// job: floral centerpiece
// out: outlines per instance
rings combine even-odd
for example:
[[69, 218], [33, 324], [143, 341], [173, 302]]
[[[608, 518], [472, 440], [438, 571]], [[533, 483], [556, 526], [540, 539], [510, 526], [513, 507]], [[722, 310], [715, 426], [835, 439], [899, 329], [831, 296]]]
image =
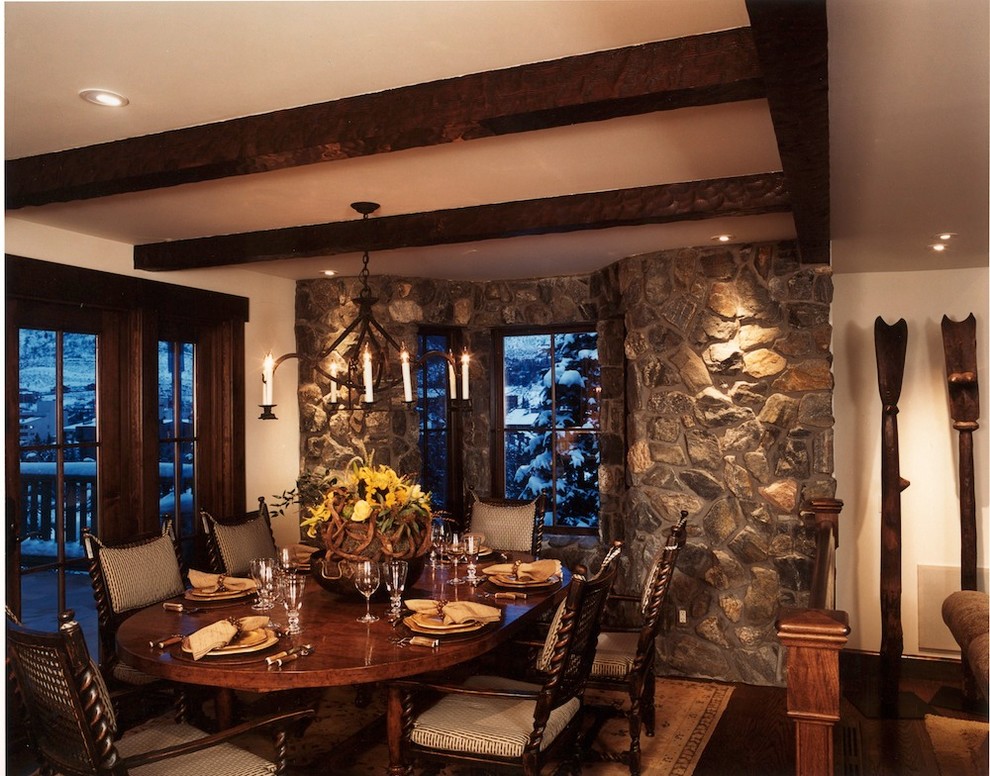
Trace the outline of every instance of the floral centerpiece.
[[373, 452], [366, 461], [359, 456], [352, 459], [343, 473], [331, 475], [319, 471], [301, 479], [297, 490], [291, 494], [300, 504], [301, 526], [309, 537], [319, 540], [326, 550], [320, 570], [321, 582], [338, 580], [349, 575], [346, 561], [399, 559], [410, 561], [410, 581], [417, 576], [431, 545], [430, 529], [432, 513], [430, 495], [406, 475], [401, 476], [392, 468], [383, 464], [375, 465]]

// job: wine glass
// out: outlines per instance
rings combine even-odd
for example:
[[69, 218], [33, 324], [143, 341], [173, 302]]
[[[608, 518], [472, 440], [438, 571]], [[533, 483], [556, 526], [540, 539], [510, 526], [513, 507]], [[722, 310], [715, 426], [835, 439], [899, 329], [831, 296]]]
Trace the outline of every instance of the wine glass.
[[287, 616], [288, 624], [287, 633], [292, 634], [297, 634], [301, 632], [300, 619], [300, 610], [302, 606], [306, 579], [304, 575], [288, 573], [279, 574], [278, 585]]
[[378, 617], [370, 613], [370, 597], [378, 588], [380, 581], [379, 565], [376, 561], [362, 560], [353, 565], [353, 578], [357, 590], [363, 594], [366, 600], [366, 614], [357, 621], [364, 623], [371, 623], [377, 621]]
[[390, 607], [389, 612], [390, 618], [398, 618], [402, 605], [402, 595], [408, 571], [408, 562], [401, 560], [393, 559], [382, 563], [382, 571], [384, 575], [386, 588], [390, 597]]
[[467, 533], [463, 535], [462, 546], [467, 563], [467, 582], [473, 585], [478, 583], [479, 580], [476, 575], [476, 566], [483, 542], [485, 538], [483, 534], [477, 533]]
[[462, 538], [459, 534], [453, 533], [450, 540], [447, 545], [447, 549], [451, 567], [451, 577], [447, 584], [456, 585], [466, 584], [468, 580], [457, 577], [457, 568], [458, 564], [463, 558], [464, 547]]
[[253, 558], [249, 564], [249, 574], [257, 586], [257, 599], [251, 608], [256, 611], [266, 611], [274, 608], [276, 573], [276, 562], [275, 558]]
[[432, 522], [430, 566], [434, 568], [442, 564], [445, 547], [449, 539], [450, 530], [447, 522], [443, 516], [436, 516]]

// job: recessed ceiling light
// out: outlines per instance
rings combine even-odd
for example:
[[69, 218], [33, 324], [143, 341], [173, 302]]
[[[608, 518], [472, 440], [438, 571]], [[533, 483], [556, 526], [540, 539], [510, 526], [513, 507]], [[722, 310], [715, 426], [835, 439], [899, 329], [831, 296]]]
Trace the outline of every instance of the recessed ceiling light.
[[86, 101], [97, 105], [109, 107], [121, 107], [126, 106], [129, 102], [128, 98], [114, 92], [102, 89], [86, 89], [79, 92], [79, 96]]
[[338, 273], [334, 270], [324, 270], [323, 269], [322, 274], [328, 277], [331, 277], [336, 275]]
[[935, 235], [936, 239], [937, 239], [943, 242], [946, 242], [956, 237], [958, 234], [951, 232], [942, 232]]
[[735, 236], [731, 234], [720, 234], [710, 237], [714, 241], [723, 242], [723, 243], [731, 241]]
[[936, 243], [929, 246], [932, 251], [939, 252], [943, 252], [947, 250], [947, 245], [943, 243]]

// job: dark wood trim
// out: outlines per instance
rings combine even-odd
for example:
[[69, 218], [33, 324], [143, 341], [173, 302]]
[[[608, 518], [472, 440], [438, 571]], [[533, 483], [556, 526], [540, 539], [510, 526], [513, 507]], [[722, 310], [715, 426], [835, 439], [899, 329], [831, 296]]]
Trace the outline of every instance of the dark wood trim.
[[782, 173], [765, 173], [752, 175], [596, 192], [383, 217], [166, 242], [134, 246], [135, 268], [156, 271], [222, 266], [254, 262], [448, 244], [534, 235], [789, 211], [790, 201]]
[[7, 297], [27, 300], [46, 301], [89, 309], [135, 309], [154, 310], [161, 315], [181, 318], [187, 320], [214, 321], [231, 319], [249, 321], [249, 303], [247, 298], [223, 293], [198, 289], [53, 262], [49, 262], [7, 254], [5, 258], [6, 267], [5, 292]]
[[768, 101], [784, 172], [791, 198], [800, 256], [803, 263], [827, 264], [830, 259], [830, 174], [828, 88], [828, 38], [825, 0], [746, 0], [759, 59], [764, 73]]
[[139, 191], [376, 154], [657, 111], [763, 97], [764, 90], [750, 29], [740, 28], [484, 72], [232, 120], [8, 161], [6, 165], [6, 208], [11, 209]]

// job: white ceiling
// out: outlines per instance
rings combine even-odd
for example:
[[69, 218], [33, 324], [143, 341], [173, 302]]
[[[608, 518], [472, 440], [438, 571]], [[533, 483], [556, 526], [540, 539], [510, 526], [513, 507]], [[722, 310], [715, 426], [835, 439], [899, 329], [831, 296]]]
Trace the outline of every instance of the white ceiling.
[[[366, 2], [5, 2], [5, 158], [18, 158], [478, 72], [750, 24], [743, 0], [487, 0]], [[347, 204], [358, 199], [378, 201], [381, 216], [777, 170], [781, 165], [765, 99], [637, 116], [369, 156], [213, 181], [9, 211], [8, 216], [134, 244], [357, 218]], [[906, 21], [903, 0], [829, 0], [833, 263], [837, 270], [887, 269], [893, 255], [901, 268], [987, 265], [987, 8], [978, 0], [909, 0]], [[608, 229], [374, 253], [371, 272], [457, 278], [531, 277], [590, 271], [629, 254], [710, 242], [712, 235], [728, 231], [738, 242], [791, 238], [796, 233], [788, 213]], [[354, 275], [361, 258], [352, 254], [243, 265], [249, 269], [289, 278], [312, 277], [326, 268]], [[129, 96], [126, 109], [98, 108], [80, 100], [78, 91], [96, 86]], [[926, 251], [928, 233], [944, 229], [960, 233], [956, 248], [941, 258]], [[856, 267], [841, 267], [839, 242], [880, 240], [875, 252], [857, 250]]]

